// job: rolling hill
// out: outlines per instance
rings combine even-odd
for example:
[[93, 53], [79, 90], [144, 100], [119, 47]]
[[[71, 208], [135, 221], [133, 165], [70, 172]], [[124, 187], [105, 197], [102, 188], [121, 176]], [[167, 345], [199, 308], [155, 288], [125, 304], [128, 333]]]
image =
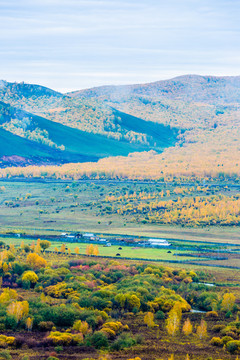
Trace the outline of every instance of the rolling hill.
[[[0, 135], [2, 140], [0, 146], [0, 157], [3, 166], [12, 162], [12, 156], [20, 156], [19, 162], [23, 164], [43, 164], [48, 163], [57, 164], [67, 162], [77, 162], [96, 161], [104, 157], [122, 155], [127, 156], [129, 153], [137, 151], [145, 151], [153, 148], [162, 151], [164, 147], [172, 145], [176, 140], [177, 132], [169, 128], [159, 124], [145, 122], [140, 119], [132, 117], [128, 118], [125, 114], [115, 111], [116, 115], [126, 128], [143, 131], [152, 138], [154, 142], [154, 146], [150, 147], [142, 144], [135, 144], [122, 140], [115, 140], [102, 135], [82, 131], [78, 129], [66, 126], [27, 112], [23, 110], [19, 110], [7, 104], [0, 102]], [[128, 119], [132, 124], [128, 124]]]
[[192, 75], [184, 75], [168, 80], [164, 80], [151, 83], [135, 85], [117, 86], [103, 86], [90, 89], [71, 92], [69, 95], [73, 97], [84, 98], [98, 98], [112, 100], [112, 101], [125, 99], [135, 95], [138, 96], [148, 96], [152, 98], [160, 97], [166, 99], [187, 101], [188, 102], [201, 102], [214, 105], [221, 104], [240, 103], [240, 76], [228, 76], [224, 77]]
[[[73, 162], [98, 161], [98, 164], [68, 165], [62, 168], [61, 173], [65, 171], [82, 174], [85, 170], [94, 174], [100, 173], [119, 174], [133, 178], [142, 175], [144, 169], [145, 178], [151, 173], [152, 178], [180, 176], [217, 176], [225, 173], [236, 180], [240, 174], [240, 77], [223, 77], [187, 75], [171, 79], [148, 84], [120, 86], [106, 86], [62, 94], [38, 85], [9, 83], [2, 81], [0, 85], [0, 99], [4, 105], [0, 106], [0, 120], [2, 129], [19, 138], [23, 138], [38, 145], [44, 154], [36, 163], [54, 163], [59, 164]], [[35, 157], [34, 150], [29, 156]]]

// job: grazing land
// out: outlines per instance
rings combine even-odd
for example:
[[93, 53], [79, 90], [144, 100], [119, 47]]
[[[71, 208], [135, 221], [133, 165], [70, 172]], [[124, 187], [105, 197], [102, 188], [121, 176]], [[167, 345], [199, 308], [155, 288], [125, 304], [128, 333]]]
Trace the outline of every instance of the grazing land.
[[[86, 181], [82, 182], [75, 181], [63, 182], [24, 182], [0, 181], [0, 201], [1, 233], [12, 231], [31, 234], [59, 234], [63, 232], [94, 232], [100, 234], [116, 234], [186, 240], [219, 243], [240, 244], [239, 217], [239, 189], [235, 187], [220, 186], [178, 185], [166, 183], [146, 183]], [[191, 222], [186, 214], [185, 219], [182, 215], [187, 204]]]

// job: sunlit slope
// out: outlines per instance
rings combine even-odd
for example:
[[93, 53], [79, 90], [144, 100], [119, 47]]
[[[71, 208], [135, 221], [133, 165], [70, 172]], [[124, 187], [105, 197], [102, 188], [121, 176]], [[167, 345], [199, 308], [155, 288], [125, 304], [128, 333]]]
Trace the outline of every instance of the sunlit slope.
[[224, 76], [220, 77], [214, 76], [184, 75], [172, 79], [143, 84], [120, 86], [104, 86], [83, 90], [73, 92], [68, 94], [74, 97], [85, 98], [98, 98], [121, 101], [121, 99], [134, 95], [143, 95], [152, 97], [159, 97], [167, 99], [171, 99], [192, 102], [202, 102], [212, 104], [226, 104], [240, 102], [240, 76]]
[[16, 155], [25, 157], [29, 159], [38, 158], [44, 163], [44, 159], [55, 163], [95, 161], [104, 157], [121, 155], [125, 156], [132, 152], [149, 150], [155, 148], [161, 150], [170, 145], [176, 140], [176, 131], [157, 124], [152, 124], [133, 117], [128, 117], [116, 111], [116, 113], [126, 127], [137, 130], [143, 130], [145, 122], [146, 124], [146, 132], [152, 140], [155, 145], [151, 146], [112, 139], [102, 135], [86, 132], [60, 124], [15, 108], [1, 102], [0, 105], [0, 120], [2, 139], [0, 151], [0, 157]]

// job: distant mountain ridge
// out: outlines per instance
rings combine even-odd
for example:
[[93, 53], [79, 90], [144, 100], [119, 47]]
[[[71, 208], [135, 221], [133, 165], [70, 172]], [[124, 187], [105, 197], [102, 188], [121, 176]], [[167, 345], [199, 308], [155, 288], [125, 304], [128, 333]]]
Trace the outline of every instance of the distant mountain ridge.
[[154, 98], [159, 97], [175, 100], [179, 100], [191, 102], [203, 102], [211, 104], [224, 104], [240, 102], [240, 76], [211, 76], [189, 75], [184, 75], [167, 80], [163, 80], [150, 83], [130, 85], [108, 86], [104, 86], [71, 92], [66, 95], [82, 98], [97, 98], [113, 100], [120, 100], [130, 96], [139, 95], [149, 96]]
[[[185, 75], [168, 80], [158, 81], [153, 83], [121, 86], [105, 86], [63, 94], [39, 85], [0, 81], [0, 166], [36, 164], [61, 164], [71, 162], [94, 162], [106, 157], [126, 156], [131, 153], [155, 150], [154, 154], [163, 152], [163, 159], [168, 169], [177, 163], [188, 172], [194, 157], [204, 165], [210, 156], [219, 168], [224, 166], [224, 161], [230, 169], [233, 153], [237, 155], [240, 147], [240, 77], [225, 77], [190, 75]], [[240, 166], [235, 159], [235, 167]], [[205, 158], [201, 159], [204, 153]]]

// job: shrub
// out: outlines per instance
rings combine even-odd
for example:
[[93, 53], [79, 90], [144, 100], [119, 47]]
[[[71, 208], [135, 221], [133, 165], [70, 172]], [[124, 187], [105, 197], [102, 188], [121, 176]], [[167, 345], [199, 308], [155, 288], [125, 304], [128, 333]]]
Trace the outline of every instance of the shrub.
[[224, 336], [222, 339], [223, 346], [224, 344], [225, 346], [228, 342], [233, 340], [234, 339], [230, 336]]
[[225, 325], [219, 325], [221, 324], [213, 326], [213, 331], [215, 332], [219, 332], [225, 328]]
[[216, 346], [220, 346], [218, 347], [222, 346], [222, 341], [220, 337], [213, 337], [210, 342], [211, 345]]
[[64, 333], [58, 331], [52, 332], [51, 332], [49, 336], [46, 338], [52, 340], [54, 344], [59, 345], [69, 345], [72, 343], [80, 344], [83, 340], [83, 338], [82, 334], [72, 334], [65, 332]]
[[3, 347], [10, 345], [13, 345], [15, 341], [15, 337], [9, 336], [11, 337], [6, 336], [2, 334], [0, 336], [0, 346], [4, 346]]
[[233, 312], [230, 311], [226, 312], [225, 317], [225, 318], [229, 318], [232, 317], [232, 313]]
[[164, 320], [165, 319], [165, 315], [164, 312], [163, 312], [160, 310], [158, 310], [155, 315], [155, 319], [160, 320]]
[[84, 335], [86, 335], [89, 331], [89, 327], [87, 322], [85, 321], [78, 320], [74, 322], [73, 329], [83, 334]]
[[28, 281], [32, 284], [36, 284], [38, 280], [38, 278], [37, 274], [33, 271], [27, 271], [23, 273], [22, 278], [23, 283], [24, 281]]
[[92, 335], [90, 339], [91, 345], [95, 347], [96, 349], [107, 348], [109, 344], [108, 343], [108, 339], [106, 335], [100, 331], [97, 331]]
[[39, 329], [42, 331], [51, 331], [54, 325], [55, 324], [51, 321], [41, 321], [38, 325]]
[[128, 334], [121, 334], [114, 342], [111, 347], [112, 350], [119, 351], [125, 348], [128, 348], [136, 344], [136, 340]]
[[229, 353], [233, 354], [240, 349], [240, 341], [234, 340], [233, 341], [229, 341], [226, 345], [226, 349]]
[[0, 358], [8, 360], [11, 360], [12, 358], [12, 357], [9, 351], [8, 350], [4, 350], [0, 352]]
[[206, 313], [206, 317], [209, 318], [217, 318], [218, 317], [218, 313], [215, 311], [209, 311]]
[[17, 321], [15, 317], [16, 316], [8, 315], [7, 315], [5, 319], [5, 325], [6, 329], [8, 329], [15, 330], [17, 326]]
[[103, 327], [100, 331], [107, 335], [108, 338], [114, 338], [116, 336], [116, 332], [113, 330], [109, 328], [105, 328]]

